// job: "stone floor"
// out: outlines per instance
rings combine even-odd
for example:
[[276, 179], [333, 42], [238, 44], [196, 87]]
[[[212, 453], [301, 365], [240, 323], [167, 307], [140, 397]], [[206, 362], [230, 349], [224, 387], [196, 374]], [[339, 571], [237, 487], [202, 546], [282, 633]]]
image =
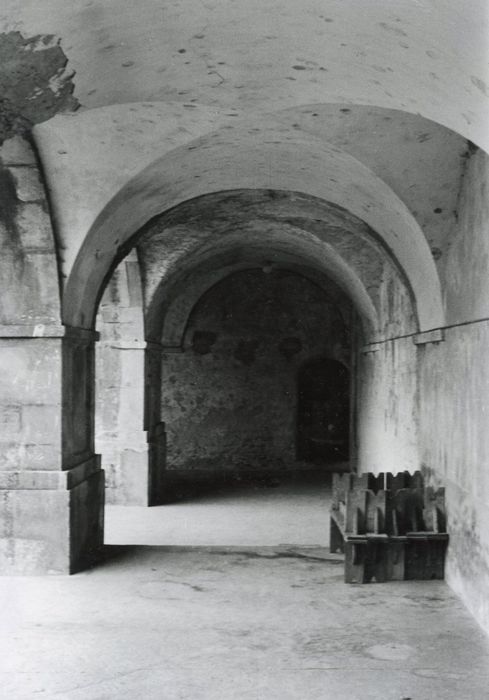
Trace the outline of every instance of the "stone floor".
[[[197, 547], [107, 546], [105, 560], [95, 569], [70, 577], [0, 578], [1, 623], [0, 628], [0, 697], [11, 700], [110, 700], [414, 700], [483, 700], [489, 698], [489, 641], [443, 582], [414, 582], [345, 586], [340, 558], [323, 547], [289, 544], [280, 546], [201, 546]], [[255, 534], [269, 532], [262, 519], [273, 503], [276, 523], [288, 521], [278, 511], [285, 508], [287, 487], [259, 489], [254, 521]], [[219, 519], [221, 539], [232, 539], [232, 522], [242, 536], [247, 521], [240, 517], [234, 498], [223, 495]], [[293, 539], [300, 539], [306, 511], [293, 519], [300, 526]], [[310, 520], [316, 519], [313, 493], [321, 501], [316, 488], [310, 494]], [[154, 537], [155, 518], [148, 527], [147, 538]], [[225, 516], [224, 503], [235, 504]], [[285, 530], [273, 530], [280, 539]], [[243, 499], [251, 507], [251, 495]], [[322, 523], [317, 532], [324, 535]]]
[[183, 484], [171, 504], [154, 508], [119, 506], [106, 506], [105, 541], [110, 544], [181, 545], [187, 546], [216, 545], [255, 546], [289, 544], [321, 545], [326, 546], [329, 541], [329, 514], [331, 491], [331, 476], [317, 471], [305, 471], [279, 476], [241, 480], [218, 484], [211, 483]]

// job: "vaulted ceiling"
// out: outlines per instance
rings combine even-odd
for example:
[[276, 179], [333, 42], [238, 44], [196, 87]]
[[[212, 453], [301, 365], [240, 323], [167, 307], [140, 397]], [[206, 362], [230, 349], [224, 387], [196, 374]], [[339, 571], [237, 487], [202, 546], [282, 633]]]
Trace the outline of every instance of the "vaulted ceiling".
[[[148, 221], [188, 202], [231, 189], [292, 192], [342, 208], [363, 222], [401, 276], [414, 299], [420, 329], [442, 325], [444, 258], [457, 218], [457, 204], [466, 158], [475, 145], [489, 150], [488, 108], [489, 92], [488, 10], [486, 0], [474, 0], [468, 5], [457, 0], [301, 0], [223, 0], [122, 3], [118, 0], [94, 0], [74, 4], [59, 0], [4, 0], [0, 16], [0, 54], [6, 57], [0, 76], [7, 100], [0, 110], [4, 130], [24, 131], [35, 122], [34, 136], [45, 172], [58, 239], [61, 270], [65, 291], [65, 322], [83, 326], [92, 323], [101, 288], [114, 265]], [[227, 225], [253, 240], [264, 220], [245, 205], [237, 212], [228, 212]], [[277, 210], [272, 232], [268, 211], [268, 235], [277, 237], [285, 222]], [[359, 276], [355, 281], [367, 288], [370, 284]]]

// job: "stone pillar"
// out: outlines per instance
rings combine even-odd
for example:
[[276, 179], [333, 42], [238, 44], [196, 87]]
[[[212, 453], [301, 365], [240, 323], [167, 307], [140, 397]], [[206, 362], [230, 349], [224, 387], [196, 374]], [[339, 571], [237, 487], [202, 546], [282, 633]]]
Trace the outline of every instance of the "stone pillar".
[[71, 329], [66, 336], [62, 327], [44, 327], [45, 335], [39, 337], [13, 335], [14, 327], [2, 327], [0, 331], [0, 495], [0, 572], [6, 574], [33, 574], [74, 572], [87, 565], [103, 541], [103, 477], [97, 456], [93, 454], [88, 416], [91, 407], [89, 381], [93, 340], [87, 339], [84, 331], [79, 339]]
[[106, 478], [106, 503], [121, 505], [148, 505], [148, 447], [144, 424], [144, 357], [145, 351], [143, 305], [139, 266], [136, 251], [132, 251], [117, 267], [103, 294], [99, 307], [96, 324], [100, 337], [96, 350], [96, 404], [95, 441], [96, 449], [101, 455]]
[[95, 341], [99, 338], [96, 332], [79, 328], [67, 327], [63, 341], [62, 424], [62, 469], [67, 471], [68, 487], [70, 491], [70, 545], [69, 568], [71, 573], [86, 567], [91, 563], [103, 543], [104, 489], [104, 474], [100, 467], [100, 456], [94, 453]]
[[20, 330], [2, 326], [0, 343], [0, 571], [4, 574], [26, 574], [51, 572], [60, 573], [69, 569], [69, 500], [65, 475], [61, 471], [61, 380], [62, 328], [45, 329], [47, 337], [29, 337], [16, 335]]
[[145, 358], [145, 427], [148, 437], [148, 456], [149, 460], [148, 499], [149, 506], [165, 503], [166, 440], [165, 424], [161, 420], [161, 386], [162, 376], [163, 346], [159, 343], [147, 341], [146, 345]]
[[97, 345], [97, 426], [96, 441], [97, 451], [101, 452], [107, 483], [107, 503], [121, 505], [148, 505], [148, 446], [143, 424], [144, 388], [144, 361], [145, 343], [137, 340], [123, 339], [103, 340]]
[[28, 142], [18, 136], [2, 144], [0, 151], [0, 350], [0, 574], [22, 574], [65, 573], [80, 569], [88, 563], [103, 539], [103, 474], [93, 450], [93, 333], [77, 329], [65, 329], [60, 322], [60, 288], [54, 237], [41, 173], [34, 153]]

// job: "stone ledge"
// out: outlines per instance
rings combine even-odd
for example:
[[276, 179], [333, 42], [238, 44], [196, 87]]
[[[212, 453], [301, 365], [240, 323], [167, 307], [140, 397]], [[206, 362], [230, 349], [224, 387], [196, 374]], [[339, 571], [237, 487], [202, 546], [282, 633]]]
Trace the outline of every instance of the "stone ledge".
[[372, 344], [362, 346], [359, 351], [363, 354], [366, 354], [378, 352], [381, 348], [382, 343], [370, 343]]
[[143, 341], [138, 341], [136, 340], [132, 341], [126, 340], [112, 341], [101, 341], [106, 345], [114, 349], [125, 350], [129, 350], [133, 349], [144, 350], [146, 349], [146, 343]]
[[434, 329], [436, 330], [427, 331], [419, 333], [413, 337], [414, 344], [418, 345], [422, 345], [430, 343], [436, 343], [443, 342], [445, 338], [444, 331], [443, 329]]
[[84, 481], [94, 474], [103, 471], [100, 467], [100, 455], [95, 455], [94, 457], [72, 469], [63, 471], [45, 471], [35, 470], [29, 471], [25, 470], [21, 471], [6, 471], [0, 472], [0, 490], [70, 490]]
[[0, 325], [0, 338], [9, 338], [38, 339], [43, 338], [47, 339], [52, 338], [62, 338], [65, 334], [65, 330], [62, 325], [37, 323], [38, 324], [12, 325]]

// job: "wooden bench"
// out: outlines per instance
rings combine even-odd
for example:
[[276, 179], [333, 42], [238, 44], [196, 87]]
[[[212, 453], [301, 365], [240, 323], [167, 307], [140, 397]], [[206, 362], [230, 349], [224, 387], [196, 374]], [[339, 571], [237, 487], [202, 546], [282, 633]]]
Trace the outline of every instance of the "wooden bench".
[[402, 472], [397, 474], [334, 474], [330, 526], [330, 549], [332, 553], [339, 551], [345, 553], [345, 581], [351, 583], [366, 583], [372, 581], [436, 579], [444, 579], [444, 563], [448, 537], [446, 526], [444, 488], [425, 487], [421, 473]]

